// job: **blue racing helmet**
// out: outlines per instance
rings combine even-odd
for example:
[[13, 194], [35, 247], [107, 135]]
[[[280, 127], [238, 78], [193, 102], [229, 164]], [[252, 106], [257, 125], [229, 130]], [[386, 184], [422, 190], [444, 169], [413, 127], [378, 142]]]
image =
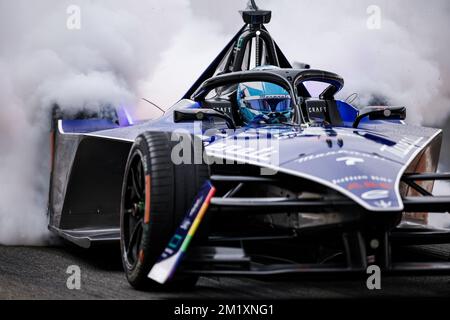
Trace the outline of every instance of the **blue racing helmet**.
[[240, 113], [245, 124], [265, 123], [272, 124], [282, 123], [290, 121], [293, 116], [293, 109], [291, 105], [291, 98], [288, 92], [283, 88], [276, 84], [265, 82], [250, 82], [239, 84], [237, 90], [237, 100]]

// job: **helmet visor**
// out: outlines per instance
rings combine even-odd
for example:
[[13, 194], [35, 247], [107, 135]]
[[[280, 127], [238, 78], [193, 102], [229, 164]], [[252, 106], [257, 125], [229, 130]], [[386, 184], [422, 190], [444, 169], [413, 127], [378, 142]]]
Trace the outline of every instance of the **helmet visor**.
[[249, 99], [245, 100], [245, 103], [248, 108], [258, 111], [269, 112], [285, 112], [291, 110], [291, 98], [263, 98], [261, 99]]

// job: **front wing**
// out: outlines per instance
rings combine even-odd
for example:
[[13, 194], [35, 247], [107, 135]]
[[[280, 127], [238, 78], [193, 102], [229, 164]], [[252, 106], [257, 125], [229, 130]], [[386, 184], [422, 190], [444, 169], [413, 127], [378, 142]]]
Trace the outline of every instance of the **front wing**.
[[[213, 197], [209, 203], [208, 215], [226, 215], [230, 225], [230, 233], [210, 234], [207, 241], [191, 248], [185, 253], [185, 258], [177, 272], [202, 275], [253, 276], [288, 274], [365, 273], [369, 265], [377, 265], [383, 272], [394, 273], [412, 272], [443, 273], [450, 273], [450, 230], [433, 229], [419, 224], [403, 223], [394, 228], [387, 228], [381, 215], [372, 216], [374, 223], [373, 228], [362, 230], [357, 224], [345, 227], [336, 226], [335, 231], [298, 233], [294, 232], [278, 232], [274, 230], [245, 230], [240, 234], [232, 227], [238, 224], [241, 215], [254, 215], [277, 214], [281, 212], [304, 212], [322, 214], [327, 212], [356, 210], [357, 205], [351, 200], [310, 199], [294, 200], [283, 198], [234, 198], [228, 193], [223, 197]], [[404, 198], [405, 212], [450, 212], [450, 196], [436, 197], [420, 188], [419, 181], [450, 180], [450, 173], [446, 174], [408, 174], [403, 177], [403, 181], [423, 195]], [[339, 259], [326, 258], [318, 263], [309, 263], [293, 257], [301, 256], [304, 246], [317, 246], [340, 238], [342, 251]], [[224, 176], [212, 175], [211, 180], [212, 184], [227, 181], [249, 184], [253, 183], [270, 182], [271, 178], [248, 176]], [[175, 265], [171, 263], [171, 271], [167, 270], [172, 276], [180, 261]], [[159, 261], [163, 261], [167, 256], [167, 250]], [[167, 277], [158, 281], [163, 283], [171, 277]]]

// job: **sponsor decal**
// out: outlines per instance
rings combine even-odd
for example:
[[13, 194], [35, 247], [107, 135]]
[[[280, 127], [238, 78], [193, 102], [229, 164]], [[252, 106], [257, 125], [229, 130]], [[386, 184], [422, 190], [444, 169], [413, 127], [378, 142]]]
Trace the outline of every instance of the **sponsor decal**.
[[343, 157], [335, 159], [337, 160], [335, 161], [339, 162], [343, 162], [348, 166], [354, 166], [359, 163], [364, 163], [364, 159], [360, 158], [352, 157]]
[[388, 190], [392, 189], [392, 185], [393, 179], [377, 176], [358, 175], [360, 176], [350, 176], [332, 180], [333, 184], [339, 185], [343, 185], [344, 188], [350, 191], [360, 190], [375, 189], [381, 189]]
[[374, 204], [376, 207], [383, 208], [388, 208], [392, 207], [392, 202], [390, 201], [381, 200], [379, 201], [374, 202]]
[[[288, 95], [265, 95], [265, 98], [268, 99], [283, 99], [290, 98], [290, 96]], [[257, 99], [259, 99], [258, 97]]]
[[360, 175], [358, 176], [350, 176], [337, 179], [332, 180], [333, 184], [342, 184], [356, 181], [360, 181], [369, 180], [369, 177], [366, 175]]
[[360, 198], [366, 201], [372, 202], [372, 205], [378, 208], [386, 209], [392, 207], [394, 203], [388, 200], [391, 190], [393, 190], [393, 179], [374, 175], [359, 175], [355, 176], [348, 176], [332, 180], [333, 184], [340, 185], [347, 190], [357, 195], [358, 195], [362, 192]]
[[365, 182], [377, 182], [389, 184], [393, 182], [393, 180], [389, 178], [373, 175], [367, 176], [369, 175], [359, 175], [355, 176], [347, 176], [345, 177], [332, 180], [333, 184], [344, 184], [354, 182], [360, 182], [358, 181]]
[[387, 146], [387, 145], [380, 147], [380, 151], [384, 153], [389, 153], [394, 155], [400, 158], [403, 158], [407, 156], [416, 146], [418, 144], [424, 139], [423, 137], [415, 138], [408, 137], [404, 137], [396, 144], [392, 146]]
[[385, 199], [389, 197], [389, 190], [377, 189], [369, 191], [368, 191], [362, 194], [361, 197], [362, 199], [367, 200], [376, 200]]
[[276, 139], [281, 140], [292, 139], [303, 135], [303, 133], [299, 131], [285, 131], [287, 132], [282, 132], [278, 134], [274, 134], [273, 137]]
[[334, 156], [348, 156], [358, 158], [369, 159], [373, 159], [382, 161], [386, 161], [387, 160], [383, 158], [373, 154], [369, 154], [356, 151], [340, 150], [336, 151], [332, 151], [324, 153], [320, 153], [312, 155], [302, 157], [297, 160], [299, 163], [303, 163], [316, 160], [319, 159]]
[[362, 183], [355, 182], [351, 183], [346, 186], [346, 189], [350, 191], [354, 190], [371, 189], [383, 189], [387, 190], [391, 189], [392, 185], [387, 183], [379, 183], [368, 181], [366, 181]]
[[308, 107], [308, 112], [311, 113], [325, 113], [327, 112], [327, 108], [322, 106], [314, 107], [313, 105], [312, 107]]

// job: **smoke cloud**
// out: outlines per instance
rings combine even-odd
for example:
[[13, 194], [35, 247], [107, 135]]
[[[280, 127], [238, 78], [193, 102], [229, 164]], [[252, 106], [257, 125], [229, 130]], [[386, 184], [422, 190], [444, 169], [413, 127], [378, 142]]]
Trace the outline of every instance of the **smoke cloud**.
[[[35, 244], [45, 244], [48, 240], [46, 211], [49, 175], [49, 117], [51, 108], [55, 103], [65, 110], [93, 109], [106, 105], [139, 106], [139, 87], [158, 65], [161, 53], [170, 46], [174, 35], [190, 20], [189, 5], [187, 1], [171, 1], [162, 6], [160, 1], [124, 1], [113, 0], [93, 2], [89, 1], [57, 1], [45, 0], [37, 2], [0, 0], [0, 180], [0, 244], [20, 245]], [[80, 30], [69, 30], [66, 25], [71, 13], [66, 11], [70, 5], [77, 5], [81, 11]]]
[[[242, 24], [236, 11], [244, 8], [246, 0], [217, 1], [203, 0], [141, 1], [101, 0], [97, 1], [81, 0], [64, 1], [44, 0], [34, 2], [23, 0], [0, 0], [0, 244], [21, 245], [44, 244], [49, 240], [46, 224], [49, 161], [48, 138], [50, 108], [56, 103], [63, 109], [96, 108], [103, 105], [126, 106], [131, 107], [135, 117], [156, 117], [159, 112], [139, 99], [144, 97], [166, 108], [180, 98]], [[409, 122], [442, 125], [450, 113], [450, 60], [448, 56], [448, 39], [450, 3], [444, 0], [434, 0], [432, 4], [417, 0], [378, 1], [286, 0], [259, 0], [258, 6], [273, 10], [273, 20], [268, 29], [290, 60], [310, 63], [313, 67], [337, 72], [347, 80], [341, 99], [354, 92], [360, 93], [359, 105], [369, 104], [374, 97], [381, 97], [393, 104], [407, 105]], [[77, 5], [81, 11], [81, 30], [68, 30], [67, 24], [69, 5]], [[373, 3], [380, 9], [380, 29], [370, 30], [366, 22], [373, 15], [366, 10]]]

